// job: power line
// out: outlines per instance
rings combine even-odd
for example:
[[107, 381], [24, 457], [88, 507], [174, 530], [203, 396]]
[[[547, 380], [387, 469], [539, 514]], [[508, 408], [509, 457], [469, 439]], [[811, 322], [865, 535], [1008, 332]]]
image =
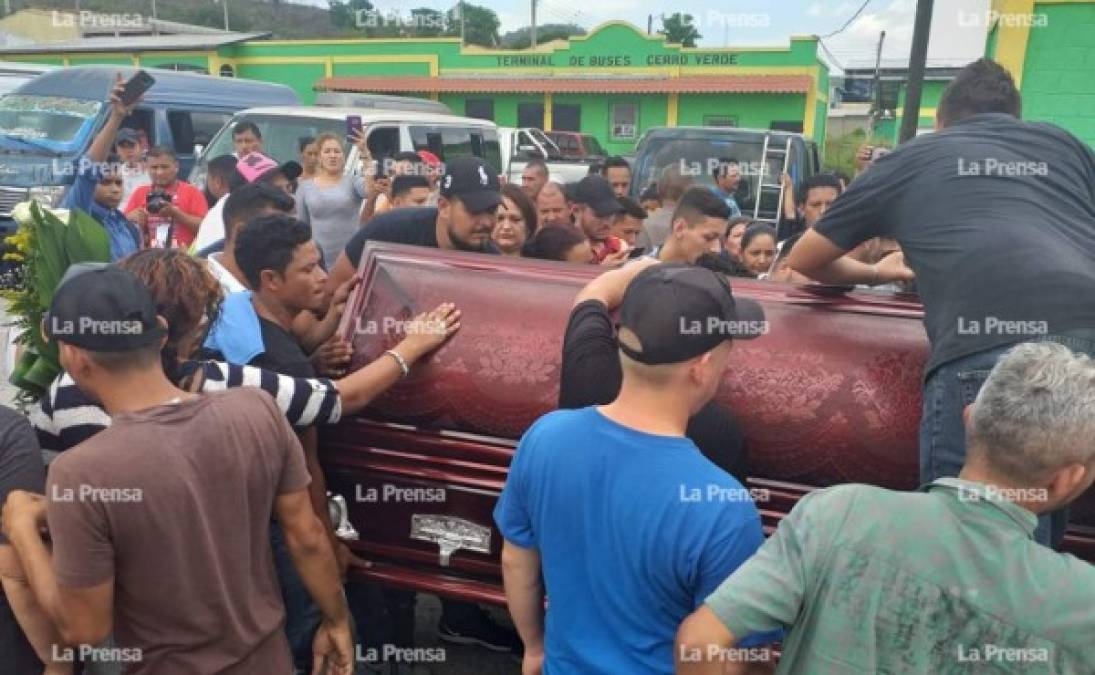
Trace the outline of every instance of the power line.
[[829, 38], [842, 32], [849, 27], [868, 5], [871, 0], [865, 0], [859, 8], [845, 24], [839, 29], [821, 37], [825, 38]]

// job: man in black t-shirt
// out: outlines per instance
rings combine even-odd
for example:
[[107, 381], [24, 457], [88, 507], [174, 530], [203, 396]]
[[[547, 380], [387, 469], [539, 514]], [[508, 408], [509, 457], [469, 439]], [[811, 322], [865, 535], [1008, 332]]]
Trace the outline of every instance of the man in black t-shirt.
[[[378, 241], [473, 252], [498, 253], [490, 238], [496, 221], [497, 208], [502, 202], [498, 177], [494, 170], [482, 160], [473, 156], [462, 156], [447, 164], [445, 173], [440, 182], [437, 208], [405, 208], [392, 210], [374, 217], [353, 236], [331, 270], [328, 286], [332, 290], [351, 278], [358, 267], [367, 241]], [[439, 637], [445, 641], [460, 644], [475, 644], [497, 651], [520, 649], [520, 641], [515, 633], [496, 624], [477, 605], [442, 598], [442, 613], [439, 623]], [[392, 613], [406, 614], [413, 611], [412, 593], [389, 589], [385, 594]], [[351, 595], [371, 599], [369, 589], [351, 588]], [[410, 636], [400, 635], [395, 639], [401, 642]]]
[[[577, 294], [564, 338], [560, 382], [559, 408], [573, 409], [596, 405], [605, 405], [616, 399], [622, 383], [622, 373], [614, 322], [610, 313], [618, 307], [631, 280], [645, 268], [659, 262], [653, 258], [644, 258], [600, 275]], [[745, 445], [743, 433], [732, 413], [724, 406], [711, 400], [689, 421], [686, 434], [709, 460], [744, 483], [745, 479]]]
[[[958, 474], [966, 456], [962, 411], [972, 401], [998, 357], [1012, 345], [1020, 342], [1050, 340], [1095, 355], [1095, 152], [1056, 125], [1020, 121], [1021, 97], [1006, 69], [985, 58], [967, 66], [946, 89], [937, 110], [937, 132], [915, 138], [878, 160], [840, 196], [814, 229], [808, 230], [790, 253], [789, 266], [817, 280], [834, 284], [881, 283], [915, 278], [924, 304], [924, 322], [932, 348], [926, 369], [920, 437], [921, 483]], [[850, 259], [843, 254], [865, 240], [879, 236], [895, 238], [903, 251], [870, 265]], [[1064, 530], [1065, 514], [1053, 514], [1052, 520], [1042, 516], [1035, 536], [1041, 543], [1059, 542]]]
[[[312, 238], [309, 226], [284, 213], [276, 213], [252, 219], [235, 234], [234, 259], [252, 291], [251, 300], [261, 331], [263, 351], [246, 364], [296, 377], [311, 378], [316, 376], [314, 366], [292, 332], [293, 321], [301, 312], [317, 310], [323, 306], [326, 275], [320, 264], [320, 251]], [[312, 639], [320, 619], [318, 609], [307, 593], [299, 576], [293, 567], [280, 527], [271, 523], [271, 544], [286, 611], [285, 632], [297, 666], [307, 668]], [[344, 561], [347, 555], [343, 544], [334, 538], [328, 517], [325, 479], [318, 459], [316, 430], [313, 426], [296, 430], [304, 452], [306, 465], [312, 478], [309, 488], [310, 499], [317, 515], [327, 527], [334, 549]]]
[[331, 269], [328, 288], [333, 290], [351, 277], [358, 266], [365, 245], [369, 240], [423, 246], [451, 250], [491, 253], [498, 253], [491, 240], [498, 206], [502, 203], [499, 180], [495, 170], [482, 160], [473, 156], [462, 156], [447, 164], [445, 173], [440, 182], [438, 206], [429, 208], [412, 208], [396, 209], [373, 218], [353, 236]]

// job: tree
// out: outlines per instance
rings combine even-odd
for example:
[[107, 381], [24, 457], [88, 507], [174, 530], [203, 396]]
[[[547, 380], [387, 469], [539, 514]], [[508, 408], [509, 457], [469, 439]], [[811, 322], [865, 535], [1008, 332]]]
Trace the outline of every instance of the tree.
[[464, 2], [460, 2], [447, 13], [447, 27], [445, 34], [451, 36], [461, 36], [461, 21], [463, 20], [464, 43], [478, 45], [486, 47], [497, 47], [499, 40], [498, 30], [500, 26], [500, 21], [496, 13], [488, 8]]
[[665, 36], [667, 42], [680, 44], [685, 47], [696, 47], [696, 41], [702, 37], [695, 26], [693, 16], [689, 14], [675, 13], [668, 17], [661, 15], [662, 29], [657, 32]]
[[[566, 24], [545, 24], [537, 26], [537, 39], [538, 45], [558, 39], [565, 39], [577, 35], [586, 35], [585, 29], [573, 23]], [[526, 26], [517, 30], [509, 32], [500, 37], [500, 47], [510, 49], [524, 49], [531, 46], [531, 26]]]
[[335, 26], [346, 29], [368, 29], [362, 24], [368, 17], [364, 14], [374, 9], [372, 3], [368, 0], [328, 0], [331, 23]]
[[409, 30], [409, 34], [416, 37], [435, 37], [441, 35], [445, 28], [445, 15], [440, 11], [425, 7], [411, 9], [412, 25]]

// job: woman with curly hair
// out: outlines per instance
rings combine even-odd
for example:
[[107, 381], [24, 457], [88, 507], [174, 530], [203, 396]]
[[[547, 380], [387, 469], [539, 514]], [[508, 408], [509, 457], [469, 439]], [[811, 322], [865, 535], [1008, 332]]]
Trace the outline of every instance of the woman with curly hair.
[[[165, 374], [183, 390], [207, 392], [242, 386], [259, 387], [270, 393], [290, 423], [295, 427], [337, 423], [343, 413], [356, 413], [398, 380], [403, 373], [394, 358], [380, 359], [338, 380], [319, 378], [295, 378], [259, 368], [193, 358], [209, 328], [216, 321], [223, 298], [221, 287], [201, 261], [174, 249], [147, 249], [128, 256], [115, 264], [133, 273], [151, 289], [159, 313], [168, 323], [168, 337], [162, 353]], [[58, 452], [72, 447], [111, 424], [109, 416], [85, 396], [66, 373], [52, 384], [48, 393], [29, 410], [29, 418], [36, 431], [43, 450]], [[447, 331], [407, 335], [394, 349], [410, 366], [440, 345], [459, 328], [460, 312], [446, 302], [422, 318], [435, 322], [444, 321]]]

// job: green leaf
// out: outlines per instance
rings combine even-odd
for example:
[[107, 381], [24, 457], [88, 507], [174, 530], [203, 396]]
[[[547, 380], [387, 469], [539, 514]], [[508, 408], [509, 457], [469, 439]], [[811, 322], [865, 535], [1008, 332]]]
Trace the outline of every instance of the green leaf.
[[52, 299], [53, 293], [68, 266], [68, 259], [64, 248], [65, 224], [35, 203], [30, 206], [33, 222], [35, 247], [33, 268], [34, 278], [27, 281], [34, 284], [36, 296], [42, 309], [47, 309]]
[[78, 209], [73, 209], [70, 214], [64, 242], [69, 264], [84, 262], [111, 262], [110, 241], [105, 228], [97, 221], [88, 214]]

